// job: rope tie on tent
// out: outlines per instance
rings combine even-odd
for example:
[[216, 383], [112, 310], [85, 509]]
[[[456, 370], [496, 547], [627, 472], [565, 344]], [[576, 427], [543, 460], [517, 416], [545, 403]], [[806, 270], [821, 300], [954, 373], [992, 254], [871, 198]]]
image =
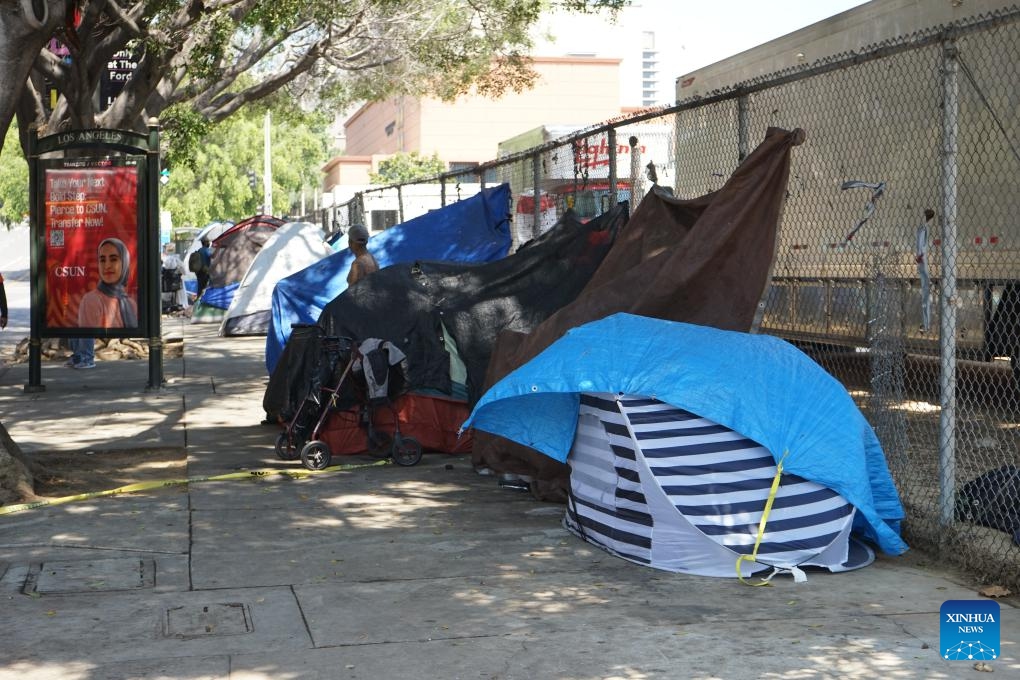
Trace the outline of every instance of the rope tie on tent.
[[741, 563], [746, 560], [753, 562], [756, 561], [757, 553], [764, 534], [766, 524], [779, 487], [784, 461], [789, 452], [785, 451], [777, 464], [777, 468], [758, 527], [755, 543], [751, 553], [738, 556], [736, 563], [737, 576], [741, 583], [751, 586], [771, 586], [770, 580], [780, 570], [775, 568], [769, 576], [757, 583], [749, 583], [741, 574]]

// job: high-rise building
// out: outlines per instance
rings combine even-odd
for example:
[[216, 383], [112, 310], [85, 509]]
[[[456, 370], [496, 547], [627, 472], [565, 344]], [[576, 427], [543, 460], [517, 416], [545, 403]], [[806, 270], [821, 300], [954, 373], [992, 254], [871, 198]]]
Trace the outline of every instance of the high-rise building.
[[670, 35], [676, 33], [677, 27], [663, 22], [662, 8], [676, 0], [637, 0], [611, 18], [606, 12], [585, 15], [552, 10], [542, 17], [532, 34], [537, 44], [533, 52], [536, 56], [563, 56], [620, 59], [620, 102], [623, 109], [632, 109], [673, 104], [675, 78], [679, 74], [670, 72], [669, 64], [675, 62], [681, 46], [677, 40], [671, 40]]

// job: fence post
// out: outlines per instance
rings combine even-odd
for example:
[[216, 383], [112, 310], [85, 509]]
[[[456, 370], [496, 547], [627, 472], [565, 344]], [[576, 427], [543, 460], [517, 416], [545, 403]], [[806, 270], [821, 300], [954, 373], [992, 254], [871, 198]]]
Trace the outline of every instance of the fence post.
[[748, 112], [748, 96], [745, 94], [736, 98], [736, 162], [741, 164], [751, 151], [751, 147], [750, 116]]
[[639, 140], [636, 136], [629, 136], [630, 156], [630, 174], [632, 210], [636, 209], [644, 197], [643, 185], [641, 175], [641, 163], [642, 161]]
[[365, 225], [364, 193], [364, 192], [358, 192], [356, 195], [356, 199], [353, 205], [354, 215], [351, 220], [351, 225], [357, 224], [361, 224], [368, 228], [368, 225]]
[[404, 208], [402, 190], [402, 186], [398, 184], [397, 188], [398, 210], [398, 223], [404, 223]]
[[[607, 144], [609, 148], [609, 166], [608, 170], [609, 192], [609, 210], [618, 205], [617, 147], [617, 132], [615, 127], [611, 127], [607, 133]], [[631, 214], [636, 206], [631, 205]]]
[[958, 49], [954, 40], [950, 37], [943, 45], [943, 137], [942, 160], [942, 211], [943, 215], [941, 288], [940, 303], [941, 320], [940, 363], [940, 398], [941, 406], [939, 436], [940, 522], [943, 527], [952, 525], [955, 513], [956, 441], [956, 382], [957, 308], [958, 300], [956, 271], [958, 254], [957, 213], [958, 150], [957, 143], [959, 120]]
[[530, 238], [536, 238], [540, 233], [541, 209], [541, 177], [540, 158], [539, 154], [535, 154], [532, 158], [532, 177], [534, 201], [533, 210], [533, 223], [531, 231]]
[[446, 176], [444, 175], [440, 177], [440, 193], [441, 207], [446, 207]]

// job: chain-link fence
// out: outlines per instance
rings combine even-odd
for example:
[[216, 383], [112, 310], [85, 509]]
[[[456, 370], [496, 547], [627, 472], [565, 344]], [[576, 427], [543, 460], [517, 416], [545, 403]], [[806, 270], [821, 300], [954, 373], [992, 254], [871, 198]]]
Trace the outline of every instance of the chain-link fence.
[[429, 182], [365, 191], [330, 213], [335, 227], [358, 222], [380, 229], [503, 181], [511, 184], [514, 245], [518, 245], [553, 225], [568, 207], [589, 219], [622, 199], [637, 205], [653, 181], [688, 199], [718, 189], [770, 126], [805, 129], [808, 140], [794, 150], [786, 205], [780, 228], [771, 285], [762, 302], [760, 331], [793, 340], [845, 384], [879, 435], [907, 513], [903, 528], [908, 543], [970, 570], [978, 579], [1020, 587], [1020, 138], [1020, 10], [1012, 9], [897, 39], [857, 53], [732, 86], [695, 100], [590, 128], [460, 173], [446, 173]]

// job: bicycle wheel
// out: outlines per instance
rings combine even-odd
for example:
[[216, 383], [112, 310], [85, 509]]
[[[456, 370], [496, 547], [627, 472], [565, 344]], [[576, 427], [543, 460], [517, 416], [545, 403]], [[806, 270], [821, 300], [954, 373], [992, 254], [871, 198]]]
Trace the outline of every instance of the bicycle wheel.
[[327, 445], [322, 441], [314, 440], [307, 443], [301, 450], [300, 455], [303, 465], [310, 470], [321, 470], [329, 466], [331, 459], [331, 453]]

